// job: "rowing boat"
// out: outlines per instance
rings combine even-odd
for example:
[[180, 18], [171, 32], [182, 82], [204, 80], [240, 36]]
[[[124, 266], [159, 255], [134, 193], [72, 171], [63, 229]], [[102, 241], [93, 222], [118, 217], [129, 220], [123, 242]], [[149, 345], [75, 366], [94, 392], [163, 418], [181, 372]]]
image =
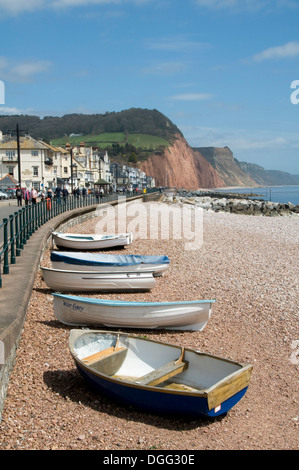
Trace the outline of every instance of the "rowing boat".
[[174, 329], [178, 330], [202, 331], [210, 318], [212, 307], [214, 300], [204, 300], [169, 302], [146, 302], [124, 301], [101, 299], [53, 293], [53, 305], [55, 317], [61, 322], [68, 325], [77, 326], [100, 326], [126, 328]]
[[103, 273], [92, 271], [81, 271], [59, 270], [45, 267], [41, 267], [43, 279], [49, 288], [62, 292], [91, 292], [114, 291], [148, 290], [154, 287], [156, 282], [152, 273], [138, 273], [134, 272], [118, 273], [113, 272]]
[[169, 268], [170, 261], [168, 257], [164, 255], [160, 256], [146, 255], [123, 255], [111, 254], [80, 252], [56, 251], [52, 251], [50, 258], [54, 269], [91, 271], [104, 272], [127, 272], [128, 270], [131, 272], [153, 272], [154, 276], [158, 276], [163, 275], [165, 271]]
[[72, 329], [69, 335], [69, 348], [78, 370], [89, 385], [98, 392], [132, 407], [153, 413], [189, 416], [195, 418], [201, 416], [217, 417], [226, 413], [244, 396], [249, 385], [252, 369], [252, 365], [244, 365], [237, 362], [181, 346], [153, 340], [129, 334], [96, 330], [84, 330]]
[[123, 247], [132, 243], [133, 237], [133, 233], [127, 233], [106, 235], [90, 234], [82, 234], [68, 233], [52, 232], [52, 239], [55, 244], [58, 248], [64, 248], [78, 250], [95, 250], [111, 248], [116, 247]]

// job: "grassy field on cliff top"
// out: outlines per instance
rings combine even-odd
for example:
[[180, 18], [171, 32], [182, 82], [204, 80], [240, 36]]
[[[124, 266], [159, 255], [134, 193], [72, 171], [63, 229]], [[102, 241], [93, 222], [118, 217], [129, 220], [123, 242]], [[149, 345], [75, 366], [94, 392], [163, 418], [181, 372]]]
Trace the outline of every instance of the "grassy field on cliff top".
[[167, 147], [170, 143], [165, 139], [159, 137], [146, 134], [128, 134], [120, 132], [116, 132], [114, 133], [104, 133], [97, 135], [87, 134], [89, 135], [71, 136], [66, 136], [58, 139], [54, 139], [50, 142], [55, 146], [63, 146], [67, 143], [74, 145], [80, 145], [81, 142], [84, 142], [86, 146], [97, 146], [103, 149], [111, 147], [114, 144], [118, 144], [122, 146], [126, 144], [132, 145], [137, 148], [145, 150], [155, 150], [162, 147]]

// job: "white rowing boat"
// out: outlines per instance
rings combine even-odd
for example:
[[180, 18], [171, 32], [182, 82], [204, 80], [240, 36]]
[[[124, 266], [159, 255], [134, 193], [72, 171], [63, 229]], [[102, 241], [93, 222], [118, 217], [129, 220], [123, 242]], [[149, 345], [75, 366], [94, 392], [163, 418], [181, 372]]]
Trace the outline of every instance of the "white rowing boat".
[[80, 271], [58, 270], [45, 267], [41, 267], [43, 278], [48, 287], [59, 292], [91, 292], [114, 291], [148, 290], [154, 287], [156, 282], [152, 273], [134, 273], [129, 272], [125, 273], [100, 273], [92, 271]]
[[212, 305], [215, 300], [204, 300], [169, 302], [141, 302], [109, 300], [84, 297], [54, 293], [53, 298], [54, 315], [61, 322], [68, 325], [77, 326], [103, 326], [110, 327], [131, 328], [170, 329], [179, 330], [202, 331], [210, 318], [211, 315]]
[[116, 247], [123, 247], [132, 243], [133, 237], [133, 233], [127, 233], [106, 235], [90, 234], [82, 234], [68, 233], [52, 232], [52, 239], [55, 244], [58, 248], [64, 248], [78, 250], [95, 250], [111, 248]]

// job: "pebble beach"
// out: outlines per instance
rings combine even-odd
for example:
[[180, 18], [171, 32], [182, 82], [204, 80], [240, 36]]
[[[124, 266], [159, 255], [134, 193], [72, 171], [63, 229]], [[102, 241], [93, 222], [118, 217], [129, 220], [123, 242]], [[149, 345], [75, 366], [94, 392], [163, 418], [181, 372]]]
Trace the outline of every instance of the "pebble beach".
[[[155, 339], [197, 349], [254, 366], [249, 389], [240, 402], [225, 416], [214, 419], [201, 419], [165, 417], [148, 414], [128, 408], [89, 390], [77, 371], [68, 349], [68, 337], [71, 327], [59, 323], [54, 316], [51, 291], [42, 280], [40, 269], [37, 273], [29, 307], [8, 388], [0, 426], [0, 450], [144, 450], [172, 452], [178, 450], [297, 450], [299, 446], [299, 393], [298, 383], [299, 361], [299, 330], [298, 313], [299, 283], [299, 215], [270, 217], [202, 211], [202, 244], [195, 249], [187, 249], [186, 239], [173, 237], [171, 229], [167, 238], [138, 238], [138, 226], [133, 217], [127, 221], [134, 234], [134, 243], [121, 250], [111, 250], [106, 253], [157, 255], [168, 255], [171, 266], [164, 276], [156, 278], [156, 286], [149, 292], [90, 294], [100, 298], [145, 301], [163, 301], [215, 299], [210, 320], [202, 332], [150, 330], [126, 330]], [[100, 217], [95, 217], [68, 230], [75, 233], [93, 233], [98, 230]], [[50, 245], [45, 251], [41, 265], [50, 267]], [[148, 231], [154, 222], [149, 220]]]

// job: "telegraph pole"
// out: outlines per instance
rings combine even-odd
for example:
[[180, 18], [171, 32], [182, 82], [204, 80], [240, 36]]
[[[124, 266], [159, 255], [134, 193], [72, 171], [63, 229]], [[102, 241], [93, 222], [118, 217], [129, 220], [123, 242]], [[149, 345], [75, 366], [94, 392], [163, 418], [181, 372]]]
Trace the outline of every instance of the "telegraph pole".
[[17, 140], [17, 144], [18, 162], [18, 181], [21, 189], [21, 164], [20, 147], [19, 129], [18, 122], [16, 126]]
[[73, 196], [73, 155], [72, 146], [70, 150], [71, 162], [71, 192]]
[[[6, 132], [16, 132], [17, 140], [17, 145], [18, 163], [18, 183], [20, 186], [21, 188], [21, 162], [20, 145], [20, 130], [17, 122], [16, 126], [16, 130], [10, 130]], [[26, 130], [22, 130], [21, 132], [29, 132]]]

